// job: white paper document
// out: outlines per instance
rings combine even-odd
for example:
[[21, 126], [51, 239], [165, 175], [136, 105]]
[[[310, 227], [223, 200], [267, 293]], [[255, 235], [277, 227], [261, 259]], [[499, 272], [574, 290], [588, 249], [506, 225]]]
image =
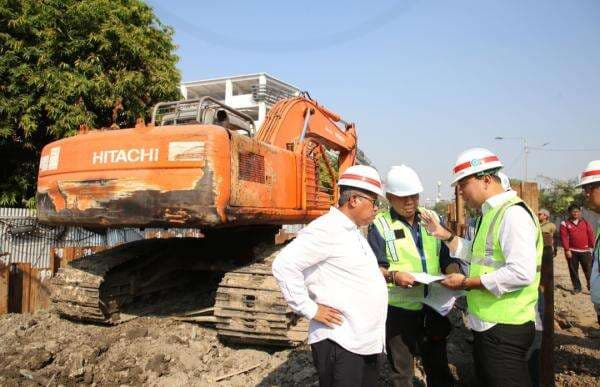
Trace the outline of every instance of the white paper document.
[[416, 273], [412, 272], [408, 274], [410, 274], [414, 277], [417, 282], [424, 284], [430, 284], [430, 283], [443, 280], [446, 277], [443, 275], [439, 275], [437, 276], [422, 272]]
[[429, 287], [427, 296], [424, 300], [424, 303], [428, 305], [439, 313], [443, 316], [447, 315], [451, 310], [457, 298], [464, 295], [466, 293], [461, 290], [453, 290], [446, 288], [441, 285], [437, 283], [432, 283]]

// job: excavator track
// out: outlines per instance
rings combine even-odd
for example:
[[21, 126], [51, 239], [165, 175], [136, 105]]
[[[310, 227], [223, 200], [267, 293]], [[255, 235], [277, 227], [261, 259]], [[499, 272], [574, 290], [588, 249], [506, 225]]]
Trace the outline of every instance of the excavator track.
[[51, 299], [56, 310], [61, 316], [76, 320], [108, 324], [117, 324], [128, 318], [123, 314], [123, 307], [133, 302], [135, 298], [175, 287], [178, 283], [175, 275], [178, 265], [161, 265], [162, 269], [158, 271], [152, 268], [171, 255], [178, 255], [178, 249], [173, 249], [171, 244], [164, 240], [144, 240], [146, 241], [133, 242], [72, 261], [65, 268], [61, 268], [51, 282]]
[[[155, 293], [180, 285], [178, 281], [182, 269], [199, 269], [225, 272], [216, 292], [213, 311], [218, 335], [228, 341], [254, 344], [284, 346], [299, 346], [307, 340], [308, 321], [293, 313], [285, 301], [271, 270], [272, 262], [282, 246], [271, 246], [252, 249], [250, 264], [238, 267], [225, 264], [220, 260], [211, 260], [200, 255], [199, 251], [209, 254], [197, 241], [144, 240], [123, 245], [72, 261], [65, 268], [61, 268], [53, 279], [51, 297], [56, 310], [61, 316], [76, 320], [115, 325], [143, 314], [143, 309], [125, 308], [135, 303], [138, 297]], [[211, 265], [210, 262], [220, 262], [222, 265]]]
[[272, 262], [282, 247], [269, 249], [260, 254], [255, 262], [251, 264], [226, 273], [217, 290], [214, 314], [218, 321], [216, 325], [220, 337], [229, 341], [245, 343], [284, 346], [297, 346], [302, 344], [306, 341], [308, 332], [308, 321], [292, 312], [288, 306], [271, 271]]

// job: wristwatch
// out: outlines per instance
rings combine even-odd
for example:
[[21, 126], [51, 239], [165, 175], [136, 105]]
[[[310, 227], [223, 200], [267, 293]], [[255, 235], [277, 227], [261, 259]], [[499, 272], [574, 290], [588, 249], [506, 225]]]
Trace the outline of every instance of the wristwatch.
[[450, 231], [450, 235], [451, 234], [449, 238], [443, 240], [443, 242], [449, 243], [455, 238], [456, 234], [454, 234], [454, 233]]
[[388, 271], [388, 277], [387, 282], [392, 284], [395, 285], [395, 275], [396, 271]]
[[465, 276], [461, 282], [461, 288], [466, 291], [467, 291], [471, 290], [467, 288], [467, 284], [466, 283], [468, 278]]

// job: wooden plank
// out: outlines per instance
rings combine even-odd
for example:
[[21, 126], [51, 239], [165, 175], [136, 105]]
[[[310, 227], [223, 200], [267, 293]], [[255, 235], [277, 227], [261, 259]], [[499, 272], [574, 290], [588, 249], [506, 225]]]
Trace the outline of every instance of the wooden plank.
[[45, 309], [49, 309], [51, 303], [50, 298], [50, 294], [49, 283], [52, 273], [51, 269], [41, 269], [33, 268], [31, 272], [31, 291], [30, 308], [31, 312]]
[[21, 313], [31, 313], [31, 307], [31, 273], [32, 269], [31, 264], [27, 263], [17, 263], [16, 265], [18, 269], [22, 274], [22, 290], [21, 309]]
[[4, 264], [0, 263], [0, 315], [5, 314], [9, 312], [9, 280], [10, 274], [9, 270], [10, 270], [9, 266]]

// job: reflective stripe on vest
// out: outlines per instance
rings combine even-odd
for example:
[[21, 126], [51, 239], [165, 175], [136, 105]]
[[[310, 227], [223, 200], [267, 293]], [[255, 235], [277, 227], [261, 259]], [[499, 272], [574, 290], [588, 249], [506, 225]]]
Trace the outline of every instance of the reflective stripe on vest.
[[379, 223], [381, 227], [381, 231], [383, 232], [383, 237], [386, 242], [387, 251], [391, 253], [392, 259], [395, 263], [399, 261], [394, 242], [395, 238], [395, 234], [391, 227], [383, 216], [376, 219]]
[[[498, 323], [513, 324], [521, 324], [535, 319], [535, 305], [537, 301], [543, 243], [541, 231], [539, 223], [531, 210], [525, 205], [524, 207], [532, 218], [537, 229], [536, 252], [536, 275], [532, 284], [513, 292], [509, 292], [498, 297], [486, 290], [474, 289], [467, 293], [468, 311], [483, 321]], [[523, 201], [515, 196], [499, 206], [488, 211], [482, 218], [472, 245], [472, 256], [470, 264], [470, 276], [477, 277], [497, 270], [507, 264], [499, 242], [499, 232], [506, 210], [513, 205], [524, 205]]]

